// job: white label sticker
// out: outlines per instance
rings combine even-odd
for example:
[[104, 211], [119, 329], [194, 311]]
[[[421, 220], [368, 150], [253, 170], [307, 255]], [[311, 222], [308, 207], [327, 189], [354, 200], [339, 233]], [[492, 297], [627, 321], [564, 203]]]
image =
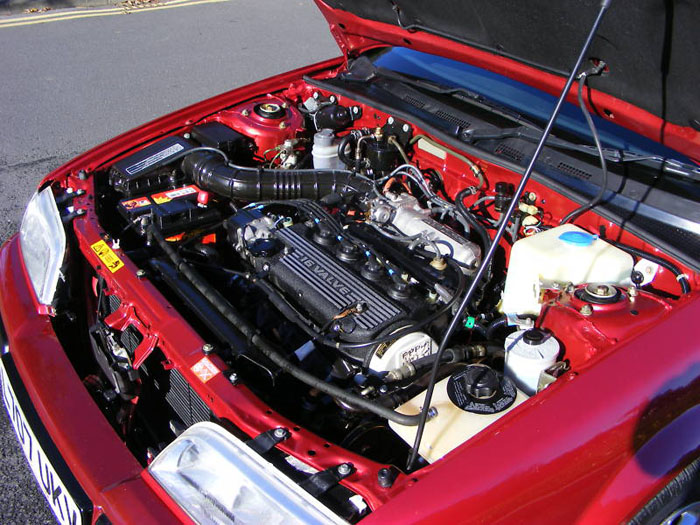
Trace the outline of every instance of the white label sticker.
[[147, 158], [127, 167], [125, 171], [130, 175], [137, 173], [154, 164], [184, 149], [184, 146], [180, 144], [175, 144]]

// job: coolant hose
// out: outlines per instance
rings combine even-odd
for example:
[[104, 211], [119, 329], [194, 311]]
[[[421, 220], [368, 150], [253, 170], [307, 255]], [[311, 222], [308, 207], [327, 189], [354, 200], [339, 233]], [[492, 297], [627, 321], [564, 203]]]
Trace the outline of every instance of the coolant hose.
[[355, 167], [355, 161], [352, 159], [347, 157], [346, 150], [351, 143], [353, 144], [351, 148], [351, 152], [354, 151], [356, 139], [353, 133], [349, 133], [340, 140], [338, 147], [338, 156], [342, 163], [351, 168]]
[[208, 152], [197, 152], [186, 156], [182, 162], [182, 170], [202, 189], [224, 197], [249, 201], [297, 199], [301, 198], [318, 200], [332, 193], [362, 192], [371, 191], [371, 187], [368, 182], [355, 178], [351, 172], [343, 170], [270, 169], [241, 167], [227, 164], [221, 157]]
[[408, 426], [416, 426], [419, 421], [420, 415], [408, 415], [400, 413], [360, 396], [356, 395], [334, 385], [327, 383], [293, 364], [288, 360], [276, 349], [274, 345], [261, 336], [256, 327], [247, 320], [209, 283], [189, 264], [179, 255], [175, 249], [154, 226], [150, 225], [147, 230], [149, 237], [157, 243], [178, 270], [201, 294], [207, 298], [219, 313], [258, 349], [281, 369], [307, 385], [353, 406], [363, 409], [401, 425]]

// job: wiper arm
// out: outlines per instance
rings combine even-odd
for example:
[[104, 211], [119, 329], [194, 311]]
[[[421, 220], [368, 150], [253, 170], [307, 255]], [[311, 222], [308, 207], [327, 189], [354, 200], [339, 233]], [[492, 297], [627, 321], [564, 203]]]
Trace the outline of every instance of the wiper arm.
[[366, 57], [360, 57], [354, 61], [344, 79], [352, 81], [366, 82], [379, 77], [395, 81], [436, 94], [452, 97], [500, 116], [522, 126], [529, 127], [540, 130], [539, 126], [515, 111], [495, 103], [481, 95], [466, 88], [446, 86], [429, 80], [412, 77], [386, 68], [376, 66]]
[[[629, 163], [643, 162], [661, 168], [663, 172], [678, 176], [696, 182], [700, 182], [700, 167], [686, 164], [676, 160], [656, 155], [643, 154], [626, 150], [611, 148], [602, 148], [603, 154], [606, 160], [616, 163]], [[498, 140], [508, 138], [517, 138], [536, 143], [540, 140], [541, 131], [535, 128], [527, 127], [518, 127], [498, 130], [490, 129], [473, 129], [467, 130], [460, 136], [464, 140], [473, 143], [483, 140]], [[593, 156], [598, 156], [598, 152], [595, 146], [584, 144], [575, 143], [550, 135], [547, 139], [546, 144], [551, 147], [584, 153]]]

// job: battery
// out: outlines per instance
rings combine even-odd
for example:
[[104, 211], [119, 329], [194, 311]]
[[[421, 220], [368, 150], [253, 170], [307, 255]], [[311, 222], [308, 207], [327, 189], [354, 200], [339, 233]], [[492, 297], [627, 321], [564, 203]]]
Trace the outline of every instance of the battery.
[[[133, 222], [138, 218], [147, 214], [151, 216], [153, 224], [165, 235], [180, 233], [194, 227], [209, 225], [220, 220], [221, 215], [218, 209], [212, 204], [205, 206], [200, 205], [197, 199], [202, 191], [195, 185], [188, 185], [145, 196], [125, 199], [119, 202], [117, 209], [127, 222]], [[143, 230], [140, 225], [136, 225], [138, 231], [143, 234]]]
[[173, 170], [167, 167], [170, 163], [182, 157], [183, 153], [195, 147], [193, 143], [179, 136], [168, 136], [115, 163], [110, 170], [109, 181], [113, 188], [128, 197], [141, 193], [163, 189], [173, 183]]

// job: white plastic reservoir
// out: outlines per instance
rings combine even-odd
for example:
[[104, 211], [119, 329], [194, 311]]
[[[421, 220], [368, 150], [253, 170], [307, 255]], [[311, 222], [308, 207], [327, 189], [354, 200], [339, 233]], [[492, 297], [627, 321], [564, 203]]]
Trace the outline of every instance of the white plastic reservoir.
[[314, 134], [314, 141], [312, 151], [313, 164], [315, 169], [345, 169], [345, 165], [343, 164], [338, 155], [338, 142], [332, 130], [328, 129], [323, 129]]
[[[502, 410], [491, 413], [475, 413], [464, 410], [455, 404], [450, 398], [448, 392], [449, 377], [442, 380], [436, 384], [431, 404], [438, 414], [427, 421], [425, 427], [419, 451], [420, 456], [431, 463], [436, 461], [471, 438], [528, 399], [524, 393], [511, 386], [515, 398], [511, 405]], [[389, 421], [390, 428], [411, 446], [414, 442], [417, 426], [405, 426]], [[413, 415], [418, 414], [424, 402], [425, 391], [399, 407], [397, 411], [406, 414]]]
[[543, 285], [548, 286], [553, 283], [565, 284], [602, 283], [621, 285], [629, 284], [634, 262], [632, 256], [618, 248], [574, 225], [565, 224], [516, 241], [512, 247], [501, 308], [504, 313], [523, 315], [528, 314], [539, 315], [541, 307], [540, 293]]
[[518, 388], [530, 396], [536, 393], [541, 373], [555, 364], [560, 350], [560, 346], [557, 340], [549, 333], [535, 328], [528, 330], [519, 330], [509, 335], [505, 341], [505, 372], [507, 376], [513, 379]]

